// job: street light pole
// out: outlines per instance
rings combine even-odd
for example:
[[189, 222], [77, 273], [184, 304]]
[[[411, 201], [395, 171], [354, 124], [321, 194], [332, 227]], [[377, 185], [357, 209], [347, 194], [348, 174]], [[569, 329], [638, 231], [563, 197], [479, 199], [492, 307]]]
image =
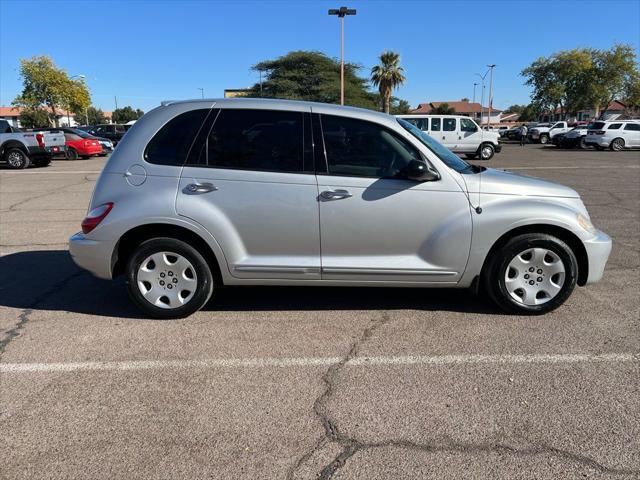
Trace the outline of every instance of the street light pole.
[[356, 9], [349, 9], [343, 6], [338, 9], [329, 9], [328, 12], [329, 15], [336, 15], [340, 18], [341, 26], [341, 96], [340, 94], [341, 101], [340, 105], [344, 105], [344, 17], [347, 15], [356, 15]]
[[472, 103], [475, 103], [476, 95], [476, 86], [478, 85], [477, 82], [474, 82], [473, 87], [474, 85], [473, 95], [473, 99]]
[[201, 91], [201, 98], [204, 99], [204, 88], [196, 88]]
[[488, 128], [490, 126], [491, 116], [493, 93], [492, 88], [492, 74], [493, 70], [496, 65], [494, 64], [489, 64], [491, 65], [487, 65], [489, 69], [489, 100], [488, 111], [488, 120], [487, 124]]
[[483, 120], [484, 107], [484, 103], [485, 79], [488, 72], [485, 72], [484, 76], [478, 73], [475, 74], [481, 78], [482, 91], [481, 89], [481, 103], [480, 122], [480, 126], [482, 126]]

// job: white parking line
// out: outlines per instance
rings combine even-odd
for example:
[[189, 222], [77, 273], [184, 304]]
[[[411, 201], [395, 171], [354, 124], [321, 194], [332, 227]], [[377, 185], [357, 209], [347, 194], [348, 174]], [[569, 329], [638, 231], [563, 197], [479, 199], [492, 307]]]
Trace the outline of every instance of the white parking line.
[[[276, 367], [281, 368], [331, 366], [341, 361], [340, 357], [302, 357], [300, 358], [263, 358], [229, 359], [177, 360], [151, 360], [100, 362], [38, 363], [10, 363], [0, 364], [0, 373], [15, 374], [37, 372], [53, 373], [83, 371], [118, 371], [176, 369], [191, 369], [196, 368], [205, 369], [262, 368]], [[552, 364], [640, 362], [640, 357], [630, 353], [610, 353], [606, 354], [543, 354], [521, 355], [449, 355], [439, 356], [357, 357], [349, 360], [345, 365], [351, 367], [408, 365], [443, 366], [486, 364], [516, 365], [521, 364]]]

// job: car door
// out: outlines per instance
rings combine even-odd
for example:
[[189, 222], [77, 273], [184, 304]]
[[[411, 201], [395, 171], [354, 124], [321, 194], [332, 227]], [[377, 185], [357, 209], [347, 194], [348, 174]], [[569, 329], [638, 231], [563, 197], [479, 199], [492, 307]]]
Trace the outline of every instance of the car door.
[[318, 192], [312, 156], [305, 148], [304, 131], [310, 132], [308, 113], [301, 110], [269, 110], [245, 108], [229, 108], [216, 111], [196, 140], [182, 172], [177, 193], [176, 208], [180, 215], [191, 218], [206, 228], [222, 247], [231, 276], [243, 279], [320, 279], [319, 219]]
[[464, 152], [475, 152], [478, 148], [482, 140], [482, 133], [474, 122], [468, 118], [459, 118], [459, 138], [460, 136], [459, 145], [459, 151]]
[[640, 146], [640, 123], [634, 123], [630, 122], [625, 125], [623, 130], [624, 134], [625, 145], [628, 147], [636, 147]]
[[460, 137], [458, 131], [458, 123], [457, 118], [447, 117], [443, 117], [442, 126], [442, 139], [441, 143], [451, 150], [456, 152], [460, 141]]
[[326, 114], [322, 114], [321, 119], [327, 165], [324, 172], [318, 172], [322, 270], [322, 279], [333, 281], [396, 282], [411, 283], [455, 283], [461, 277], [467, 261], [471, 237], [471, 216], [467, 199], [458, 184], [449, 175], [443, 175], [439, 181], [421, 182], [402, 178], [402, 170], [411, 159], [425, 160], [415, 146], [402, 135], [382, 125], [364, 120]]

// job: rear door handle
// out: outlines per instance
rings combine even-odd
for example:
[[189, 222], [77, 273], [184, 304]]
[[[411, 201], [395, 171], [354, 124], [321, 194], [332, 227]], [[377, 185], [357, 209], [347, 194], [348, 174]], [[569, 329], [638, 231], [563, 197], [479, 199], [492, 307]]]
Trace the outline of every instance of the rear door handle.
[[342, 189], [338, 189], [334, 190], [327, 190], [320, 193], [321, 198], [326, 200], [337, 199], [348, 198], [353, 196], [349, 191]]
[[186, 193], [196, 194], [197, 193], [206, 193], [218, 190], [212, 183], [206, 182], [195, 182], [187, 185], [185, 188]]

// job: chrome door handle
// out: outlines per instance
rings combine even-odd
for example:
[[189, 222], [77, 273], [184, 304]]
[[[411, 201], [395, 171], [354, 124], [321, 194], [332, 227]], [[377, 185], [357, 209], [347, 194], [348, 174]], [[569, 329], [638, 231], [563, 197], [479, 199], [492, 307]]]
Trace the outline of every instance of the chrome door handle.
[[342, 189], [338, 189], [334, 190], [329, 190], [321, 192], [320, 196], [326, 200], [346, 198], [352, 197], [352, 195], [349, 191]]
[[196, 182], [186, 185], [185, 190], [189, 193], [205, 193], [212, 192], [218, 189], [212, 183], [206, 182]]

